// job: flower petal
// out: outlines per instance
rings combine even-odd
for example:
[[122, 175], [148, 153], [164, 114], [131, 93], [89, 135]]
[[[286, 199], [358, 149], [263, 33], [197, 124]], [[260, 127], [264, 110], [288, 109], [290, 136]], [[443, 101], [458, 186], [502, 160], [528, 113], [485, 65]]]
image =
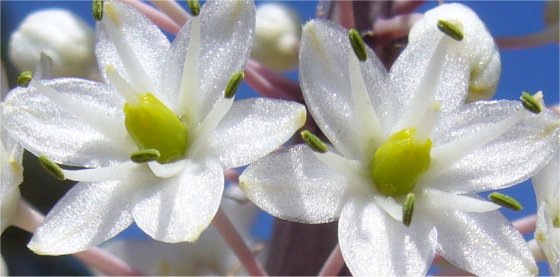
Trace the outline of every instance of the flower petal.
[[219, 206], [224, 187], [224, 181], [223, 170], [219, 163], [213, 160], [195, 161], [190, 161], [183, 172], [172, 178], [162, 179], [153, 183], [148, 183], [138, 188], [133, 197], [132, 215], [140, 228], [155, 239], [166, 242], [195, 241], [208, 226], [213, 218]]
[[[449, 167], [438, 176], [424, 182], [429, 182], [430, 187], [450, 192], [463, 193], [468, 193], [507, 187], [527, 179], [538, 172], [553, 156], [559, 145], [557, 141], [560, 134], [560, 127], [558, 116], [554, 112], [547, 110], [537, 115], [526, 112], [519, 121], [501, 135], [494, 130], [486, 132], [494, 132], [498, 137], [482, 146], [475, 146], [471, 151], [467, 151], [467, 155], [455, 162], [443, 161], [434, 153], [447, 151], [440, 151], [443, 143], [457, 141], [469, 136], [482, 139], [485, 135], [485, 129], [495, 125], [499, 121], [511, 118], [520, 112], [521, 106], [518, 102], [510, 101], [494, 101], [490, 102], [477, 102], [466, 105], [453, 114], [446, 115], [439, 123], [433, 135], [435, 147], [433, 151], [433, 166], [448, 165]], [[459, 151], [457, 147], [450, 147], [455, 151]]]
[[285, 142], [294, 134], [294, 132], [304, 125], [306, 118], [306, 111], [304, 106], [298, 103], [264, 98], [254, 98], [234, 102], [234, 104], [221, 122], [209, 140], [211, 151], [220, 161], [223, 167], [228, 168], [237, 167], [249, 164], [268, 154]]
[[307, 145], [300, 144], [295, 146], [279, 150], [249, 166], [239, 178], [241, 187], [249, 199], [262, 209], [274, 216], [287, 220], [305, 223], [323, 223], [330, 222], [338, 218], [348, 188], [346, 179], [319, 161]]
[[130, 194], [134, 188], [134, 184], [128, 184], [124, 182], [103, 182], [99, 183], [78, 183], [61, 199], [45, 218], [45, 223], [38, 228], [28, 246], [31, 250], [41, 255], [60, 255], [74, 253], [96, 246], [118, 234], [132, 223], [132, 217], [129, 212], [129, 202]]
[[[192, 20], [184, 26], [173, 42], [169, 55], [167, 55], [162, 78], [162, 91], [172, 103], [177, 103], [181, 93], [188, 93], [194, 96], [189, 99], [189, 106], [196, 106], [197, 110], [193, 120], [195, 124], [203, 120], [211, 109], [220, 98], [224, 97], [224, 92], [227, 83], [233, 73], [242, 71], [249, 54], [253, 37], [255, 21], [255, 9], [253, 1], [207, 1], [203, 7], [199, 16], [200, 22], [200, 53], [199, 62], [195, 65], [184, 64], [188, 51], [194, 51], [188, 48], [190, 39]], [[199, 73], [195, 77], [201, 85], [196, 92], [181, 91], [184, 66], [198, 66], [197, 70], [190, 71]], [[179, 114], [185, 114], [186, 111], [175, 111]]]
[[[360, 159], [362, 155], [359, 145], [368, 144], [367, 138], [363, 136], [358, 127], [361, 119], [357, 113], [350, 82], [349, 69], [349, 55], [353, 55], [347, 32], [334, 23], [320, 20], [313, 20], [305, 25], [303, 33], [300, 51], [300, 77], [303, 93], [311, 113], [318, 125], [338, 151], [348, 158]], [[372, 50], [367, 47], [368, 61], [360, 63], [363, 80], [368, 91], [369, 99], [385, 127], [390, 126], [394, 120], [389, 113], [380, 113], [380, 111], [389, 111], [393, 105], [391, 101], [387, 72]]]
[[558, 169], [560, 168], [560, 153], [558, 150], [556, 154], [553, 158], [541, 171], [532, 178], [533, 185], [537, 199], [539, 200], [543, 200], [548, 203], [554, 203], [554, 197], [559, 194], [560, 186], [560, 178]]
[[345, 205], [341, 215], [338, 230], [339, 242], [344, 259], [352, 274], [356, 276], [424, 276], [431, 265], [436, 249], [436, 241], [438, 234], [429, 220], [423, 218], [419, 215], [414, 217], [409, 227], [394, 219], [374, 204], [373, 200], [364, 198], [354, 199]]
[[447, 260], [462, 269], [479, 276], [506, 276], [521, 275], [525, 276], [538, 274], [538, 270], [533, 257], [525, 241], [519, 232], [515, 230], [503, 215], [496, 211], [485, 213], [469, 213], [458, 211], [452, 211], [446, 212], [431, 213], [431, 218], [435, 222], [438, 233], [438, 252]]
[[[17, 88], [11, 91], [3, 104], [2, 109], [5, 129], [27, 149], [36, 155], [46, 155], [54, 161], [68, 165], [85, 166], [104, 166], [114, 162], [128, 160], [130, 152], [134, 147], [133, 143], [122, 139], [112, 139], [85, 123], [82, 119], [70, 113], [53, 102], [40, 91], [31, 87], [27, 88]], [[54, 89], [67, 101], [79, 103], [92, 112], [111, 120], [114, 124], [125, 121], [122, 111], [123, 100], [117, 95], [105, 84], [76, 79], [57, 79], [50, 81], [40, 81], [42, 85]], [[125, 135], [126, 131], [122, 123], [122, 129], [113, 130], [113, 134], [120, 132]], [[83, 114], [89, 118], [95, 118], [96, 114]]]
[[105, 1], [103, 21], [96, 23], [96, 54], [104, 79], [108, 82], [104, 67], [111, 65], [130, 82], [135, 85], [137, 90], [157, 94], [160, 82], [160, 74], [165, 57], [170, 45], [167, 39], [160, 29], [141, 13], [127, 4], [117, 1]]

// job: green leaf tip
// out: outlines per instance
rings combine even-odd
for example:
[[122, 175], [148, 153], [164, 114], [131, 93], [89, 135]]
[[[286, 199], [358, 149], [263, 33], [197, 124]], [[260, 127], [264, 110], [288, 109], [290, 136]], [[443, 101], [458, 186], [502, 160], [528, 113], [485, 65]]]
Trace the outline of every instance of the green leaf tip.
[[187, 3], [191, 12], [193, 16], [198, 16], [200, 12], [200, 4], [198, 0], [187, 0]]
[[365, 44], [361, 36], [357, 30], [353, 29], [351, 29], [348, 33], [349, 39], [353, 50], [358, 59], [363, 62], [367, 59], [367, 53]]
[[17, 85], [20, 87], [27, 87], [31, 81], [32, 79], [32, 72], [30, 71], [25, 71], [21, 72], [17, 79]]
[[410, 193], [408, 194], [407, 194], [406, 198], [402, 207], [402, 213], [403, 211], [402, 220], [404, 225], [408, 227], [411, 224], [415, 201], [415, 195], [414, 193]]
[[324, 153], [328, 151], [328, 149], [327, 145], [323, 142], [316, 136], [314, 134], [307, 130], [303, 130], [300, 134], [304, 142], [314, 151], [320, 153]]
[[518, 201], [511, 197], [502, 193], [494, 192], [490, 194], [489, 193], [488, 199], [494, 203], [503, 207], [508, 208], [515, 211], [519, 211], [523, 209], [523, 207]]
[[532, 95], [527, 92], [522, 92], [522, 94], [520, 98], [522, 104], [524, 108], [533, 113], [538, 114], [543, 110], [542, 106], [541, 101], [537, 95], [538, 94]]
[[104, 3], [103, 0], [93, 0], [92, 5], [92, 10], [93, 16], [96, 21], [101, 21], [103, 17], [103, 7]]
[[41, 165], [46, 171], [57, 179], [62, 181], [66, 179], [63, 172], [61, 168], [47, 157], [43, 155], [42, 155], [38, 157], [38, 158]]
[[233, 74], [232, 74], [226, 86], [225, 92], [224, 93], [224, 97], [228, 99], [230, 99], [235, 96], [236, 93], [239, 87], [245, 76], [243, 72], [237, 72]]
[[138, 163], [144, 163], [159, 160], [161, 156], [160, 152], [156, 149], [151, 148], [149, 149], [144, 149], [134, 152], [130, 157], [133, 162]]
[[462, 41], [464, 37], [464, 36], [462, 32], [459, 27], [446, 20], [441, 19], [437, 21], [437, 26], [440, 31], [457, 41]]

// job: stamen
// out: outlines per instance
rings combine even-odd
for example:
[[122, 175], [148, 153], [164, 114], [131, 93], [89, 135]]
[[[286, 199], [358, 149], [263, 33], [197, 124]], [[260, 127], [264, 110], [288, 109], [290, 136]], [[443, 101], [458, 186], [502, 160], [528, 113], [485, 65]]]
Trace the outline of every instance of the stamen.
[[190, 163], [188, 159], [184, 159], [171, 163], [161, 164], [157, 162], [153, 161], [152, 162], [148, 162], [148, 165], [155, 176], [162, 178], [168, 178], [174, 176], [179, 173], [184, 171], [185, 167]]
[[193, 121], [191, 122], [198, 122], [198, 100], [197, 96], [200, 90], [199, 79], [200, 39], [200, 20], [197, 16], [190, 19], [191, 26], [187, 51], [185, 60], [183, 66], [183, 76], [182, 76], [180, 92], [178, 96], [177, 103], [178, 103], [176, 113], [180, 115], [185, 115]]
[[375, 203], [397, 221], [401, 221], [403, 217], [403, 210], [402, 206], [398, 203], [396, 202], [394, 197], [387, 197], [380, 195], [375, 195], [374, 198]]
[[45, 170], [57, 179], [61, 181], [65, 180], [66, 179], [62, 169], [57, 164], [52, 161], [47, 157], [43, 155], [42, 155], [38, 157], [38, 158], [41, 165]]
[[[121, 164], [114, 166], [99, 168], [90, 169], [72, 170], [62, 170], [66, 179], [81, 182], [93, 182], [116, 181], [122, 181], [130, 179], [130, 173], [138, 166], [131, 162], [126, 162]], [[136, 177], [138, 177], [139, 172], [137, 172]]]
[[73, 101], [69, 96], [63, 95], [54, 89], [43, 85], [42, 83], [32, 80], [30, 85], [38, 90], [43, 95], [59, 107], [70, 114], [78, 118], [86, 124], [108, 138], [110, 138], [123, 141], [126, 136], [126, 133], [122, 122], [109, 116], [102, 114], [78, 101]]
[[200, 4], [198, 0], [187, 0], [188, 5], [190, 10], [191, 10], [191, 14], [194, 16], [198, 16], [200, 12]]
[[438, 44], [427, 66], [412, 98], [409, 102], [408, 106], [401, 117], [398, 122], [392, 130], [391, 133], [408, 128], [413, 128], [423, 121], [427, 111], [434, 102], [437, 89], [442, 74], [443, 64], [445, 63], [449, 41], [449, 38], [445, 36], [441, 36]]
[[415, 200], [416, 200], [414, 193], [409, 193], [406, 197], [404, 204], [402, 207], [403, 210], [402, 221], [405, 226], [410, 226], [414, 209]]
[[31, 71], [25, 71], [21, 72], [17, 79], [17, 85], [20, 87], [28, 87], [28, 86], [31, 81], [33, 76]]
[[351, 45], [354, 52], [357, 58], [362, 62], [366, 60], [367, 58], [367, 53], [365, 44], [361, 36], [356, 29], [351, 29], [348, 34]]
[[557, 228], [560, 228], [560, 216], [556, 216], [553, 221], [553, 226]]
[[204, 120], [195, 131], [193, 137], [194, 141], [192, 143], [188, 148], [186, 156], [189, 157], [194, 157], [204, 149], [208, 143], [210, 137], [223, 118], [227, 113], [231, 107], [233, 103], [233, 99], [224, 98], [217, 103], [215, 105], [209, 113]]
[[438, 29], [447, 35], [455, 40], [459, 41], [463, 41], [462, 40], [464, 36], [459, 26], [455, 25], [448, 21], [442, 19], [438, 20], [437, 25]]
[[519, 211], [523, 209], [523, 207], [518, 201], [511, 197], [507, 195], [495, 192], [494, 192], [490, 194], [489, 193], [488, 199], [494, 203], [495, 203], [503, 207], [505, 207], [515, 211]]
[[243, 80], [245, 76], [243, 72], [237, 72], [233, 74], [232, 75], [226, 86], [225, 92], [224, 94], [225, 98], [233, 98], [235, 95], [237, 91], [239, 86]]
[[107, 17], [108, 16], [103, 17], [102, 22], [105, 29], [118, 54], [127, 73], [127, 75], [130, 79], [136, 91], [145, 91], [156, 92], [155, 88], [151, 82], [143, 67], [126, 41], [125, 41], [120, 29], [118, 27], [120, 22], [114, 6], [110, 3], [106, 3], [105, 7], [111, 16]]
[[133, 153], [130, 158], [133, 162], [138, 163], [144, 163], [158, 160], [161, 156], [160, 152], [156, 149], [143, 149]]
[[304, 130], [300, 132], [300, 134], [304, 142], [314, 151], [320, 153], [324, 153], [328, 151], [328, 148], [326, 144], [319, 138], [307, 130]]
[[[541, 105], [542, 99], [542, 92], [540, 95], [537, 92], [535, 95], [531, 95], [527, 92], [522, 92], [522, 94], [520, 98], [522, 104], [524, 108], [533, 113], [538, 114], [542, 111], [542, 103]], [[538, 99], [539, 97], [540, 96], [541, 99]]]
[[92, 10], [93, 16], [96, 21], [101, 21], [103, 17], [103, 0], [93, 0], [92, 3]]
[[138, 103], [140, 94], [133, 88], [131, 84], [120, 75], [116, 70], [113, 65], [109, 64], [105, 66], [105, 71], [109, 80], [119, 93], [124, 98], [126, 102], [133, 104]]
[[[372, 104], [363, 77], [358, 59], [353, 55], [349, 54], [349, 71], [350, 85], [353, 97], [357, 118], [356, 118], [362, 126], [358, 128], [368, 139], [373, 141], [373, 145], [361, 145], [362, 153], [373, 153], [373, 149], [377, 148], [383, 141], [384, 132], [380, 125], [380, 121]], [[369, 140], [362, 143], [370, 144]]]
[[431, 178], [436, 176], [451, 166], [457, 161], [469, 154], [475, 149], [481, 147], [505, 133], [525, 116], [526, 112], [524, 109], [520, 109], [509, 117], [486, 128], [463, 138], [439, 146], [433, 149], [431, 154], [432, 160], [432, 166], [428, 172], [423, 176], [426, 178]]
[[417, 128], [416, 139], [422, 141], [428, 139], [431, 133], [434, 128], [438, 118], [441, 112], [441, 104], [438, 102], [434, 102], [427, 110], [424, 116], [424, 118], [419, 124]]
[[500, 208], [500, 206], [488, 201], [486, 201], [465, 195], [459, 195], [435, 189], [416, 190], [421, 191], [416, 202], [416, 210], [436, 210], [451, 211], [456, 210], [466, 212], [482, 213], [496, 210]]

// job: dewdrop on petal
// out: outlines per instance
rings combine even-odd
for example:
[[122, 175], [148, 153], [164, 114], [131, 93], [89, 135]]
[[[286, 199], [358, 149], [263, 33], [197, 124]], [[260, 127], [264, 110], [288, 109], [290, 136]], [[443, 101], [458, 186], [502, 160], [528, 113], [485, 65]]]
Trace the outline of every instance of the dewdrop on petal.
[[19, 71], [34, 70], [39, 63], [41, 52], [49, 56], [53, 62], [53, 67], [50, 73], [52, 77], [81, 77], [92, 78], [97, 73], [97, 66], [94, 54], [94, 40], [92, 28], [83, 20], [66, 10], [60, 9], [47, 9], [38, 11], [27, 16], [17, 29], [11, 36], [9, 40], [8, 51], [9, 58]]
[[485, 99], [489, 99], [494, 95], [500, 78], [501, 70], [501, 61], [498, 47], [492, 38], [483, 34], [489, 33], [486, 28], [480, 21], [464, 20], [476, 16], [472, 11], [466, 12], [461, 9], [451, 8], [444, 12], [438, 9], [434, 9], [426, 12], [423, 18], [416, 23], [411, 30], [409, 36], [409, 43], [413, 43], [423, 37], [437, 31], [434, 27], [439, 20], [443, 19], [451, 23], [462, 22], [468, 22], [468, 24], [458, 26], [462, 32], [474, 34], [465, 38], [465, 42], [456, 50], [471, 54], [463, 55], [470, 60], [471, 68], [469, 83], [469, 92], [466, 99], [467, 103]]
[[281, 4], [268, 3], [258, 6], [256, 13], [255, 39], [251, 53], [251, 57], [266, 66], [276, 71], [285, 71], [295, 69], [298, 63], [298, 55], [299, 43], [301, 35], [301, 20], [295, 12], [286, 6]]

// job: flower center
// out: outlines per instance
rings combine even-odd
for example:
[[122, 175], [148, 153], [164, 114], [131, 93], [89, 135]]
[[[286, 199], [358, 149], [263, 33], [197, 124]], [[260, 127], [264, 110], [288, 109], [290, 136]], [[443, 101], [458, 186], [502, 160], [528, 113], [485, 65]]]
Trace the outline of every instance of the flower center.
[[168, 163], [182, 158], [187, 148], [188, 142], [188, 130], [182, 123], [176, 114], [150, 93], [141, 94], [137, 103], [125, 103], [124, 108], [126, 129], [133, 140], [140, 149], [157, 149], [160, 153], [160, 157], [157, 161], [160, 163]]
[[430, 154], [432, 143], [429, 138], [422, 142], [415, 139], [416, 128], [404, 129], [395, 133], [384, 142], [376, 151], [373, 158], [371, 168], [371, 177], [377, 189], [382, 193], [388, 196], [397, 196], [404, 195], [410, 192], [414, 189], [417, 179], [426, 172], [430, 165]]

